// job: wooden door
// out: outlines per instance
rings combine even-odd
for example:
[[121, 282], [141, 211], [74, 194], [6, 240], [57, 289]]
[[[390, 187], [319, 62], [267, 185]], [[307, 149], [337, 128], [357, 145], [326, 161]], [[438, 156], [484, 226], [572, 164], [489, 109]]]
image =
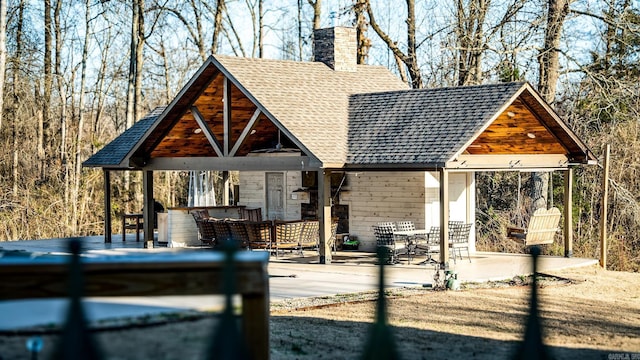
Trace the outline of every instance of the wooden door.
[[285, 211], [284, 206], [285, 200], [284, 173], [278, 172], [268, 172], [266, 175], [266, 208], [267, 218], [270, 220], [284, 220], [284, 215]]

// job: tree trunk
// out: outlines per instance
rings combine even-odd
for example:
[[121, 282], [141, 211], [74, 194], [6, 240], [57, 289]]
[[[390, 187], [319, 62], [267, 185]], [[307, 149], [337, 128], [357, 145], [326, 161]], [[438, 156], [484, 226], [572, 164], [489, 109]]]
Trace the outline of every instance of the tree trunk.
[[357, 64], [366, 64], [370, 47], [371, 47], [371, 40], [367, 37], [368, 23], [365, 15], [366, 13], [366, 1], [362, 0], [356, 0], [356, 2], [354, 5], [355, 21], [357, 37]]
[[[415, 0], [406, 0], [407, 6], [407, 17], [406, 21], [407, 27], [407, 50], [406, 54], [401, 51], [397, 41], [392, 40], [389, 35], [385, 33], [376, 21], [370, 4], [370, 0], [362, 0], [369, 16], [369, 22], [371, 26], [380, 38], [385, 42], [387, 46], [393, 53], [396, 58], [401, 60], [409, 74], [411, 87], [415, 89], [422, 88], [423, 84], [421, 76], [421, 72], [417, 60], [416, 53], [417, 47], [415, 33], [415, 26], [416, 22], [415, 15]], [[402, 74], [405, 70], [399, 67], [398, 71]]]
[[16, 27], [16, 49], [13, 73], [13, 90], [12, 117], [12, 150], [13, 154], [12, 161], [12, 195], [14, 203], [18, 201], [19, 168], [20, 168], [19, 158], [18, 139], [20, 136], [20, 122], [18, 118], [19, 98], [20, 98], [19, 89], [21, 87], [19, 74], [21, 70], [22, 42], [24, 20], [25, 0], [20, 0], [18, 11], [18, 17]]
[[90, 22], [91, 16], [89, 0], [85, 0], [85, 27], [86, 29], [82, 54], [81, 67], [81, 74], [80, 93], [79, 104], [78, 127], [77, 131], [75, 161], [74, 187], [72, 193], [73, 203], [72, 229], [72, 233], [76, 235], [78, 228], [78, 202], [79, 198], [82, 173], [82, 168], [81, 161], [83, 137], [85, 105], [85, 90], [87, 62], [90, 33]]
[[570, 0], [548, 0], [547, 19], [547, 23], [545, 31], [544, 44], [539, 55], [539, 80], [538, 89], [543, 98], [550, 104], [554, 103], [559, 73], [559, 48], [562, 32], [563, 25], [569, 10], [569, 4]]
[[37, 151], [41, 168], [40, 177], [44, 179], [47, 168], [46, 161], [47, 163], [45, 145], [46, 144], [48, 148], [52, 139], [52, 127], [50, 117], [50, 107], [52, 88], [52, 13], [51, 0], [44, 0], [44, 83], [42, 103], [42, 114], [37, 145]]
[[4, 113], [4, 92], [5, 80], [6, 58], [6, 40], [7, 8], [7, 0], [2, 0], [0, 3], [0, 131], [2, 128]]
[[[551, 104], [554, 102], [559, 74], [559, 47], [563, 25], [569, 10], [569, 0], [548, 0], [547, 17], [547, 22], [545, 31], [544, 44], [539, 56], [539, 79], [538, 90], [547, 103]], [[541, 208], [546, 208], [549, 190], [549, 173], [531, 173], [531, 211]]]
[[217, 54], [220, 42], [220, 35], [222, 31], [222, 18], [225, 6], [224, 0], [217, 0], [216, 10], [214, 16], [214, 29], [212, 39], [212, 45], [211, 52], [214, 54]]
[[485, 45], [484, 40], [484, 31], [483, 29], [490, 0], [472, 0], [468, 2], [468, 7], [465, 9], [465, 2], [461, 0], [457, 0], [456, 9], [456, 27], [455, 31], [458, 51], [457, 58], [458, 56], [458, 78], [457, 82], [459, 86], [480, 84], [482, 80], [482, 72], [481, 63]]

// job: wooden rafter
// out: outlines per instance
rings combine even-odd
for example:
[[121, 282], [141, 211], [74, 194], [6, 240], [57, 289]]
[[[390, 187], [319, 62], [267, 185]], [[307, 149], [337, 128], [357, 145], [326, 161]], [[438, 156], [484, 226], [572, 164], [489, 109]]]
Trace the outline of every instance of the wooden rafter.
[[202, 114], [199, 111], [196, 106], [192, 106], [191, 111], [193, 115], [195, 120], [218, 156], [221, 157], [223, 156], [223, 151], [222, 153], [221, 147], [215, 136], [203, 118]]
[[235, 156], [236, 153], [254, 126], [259, 117], [261, 113], [260, 109], [256, 109], [256, 110], [247, 124], [244, 128], [240, 136], [234, 145], [229, 154], [229, 156]]

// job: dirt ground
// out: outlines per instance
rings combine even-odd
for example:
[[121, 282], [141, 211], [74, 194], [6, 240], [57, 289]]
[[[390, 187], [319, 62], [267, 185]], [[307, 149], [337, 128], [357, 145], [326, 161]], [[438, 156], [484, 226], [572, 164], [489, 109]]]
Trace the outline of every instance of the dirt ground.
[[[517, 284], [490, 283], [486, 284], [469, 284], [459, 291], [436, 291], [428, 289], [405, 289], [389, 291], [389, 319], [401, 359], [447, 359], [470, 358], [483, 359], [510, 358], [523, 336], [524, 323], [528, 310], [529, 287]], [[561, 278], [542, 282], [540, 287], [541, 313], [545, 341], [552, 356], [558, 359], [640, 359], [640, 274], [604, 271], [596, 267], [563, 270], [552, 274]], [[271, 314], [271, 359], [351, 359], [360, 357], [374, 314], [375, 294], [362, 294], [351, 297], [332, 297], [309, 303], [303, 308], [292, 308], [286, 304], [273, 304]], [[207, 341], [215, 327], [216, 316], [206, 316], [187, 321], [171, 321], [166, 324], [117, 330], [97, 331], [97, 339], [107, 359], [203, 359]], [[30, 359], [24, 344], [30, 335], [0, 335], [0, 359]], [[40, 358], [47, 358], [55, 340], [56, 335], [43, 335], [44, 348]]]

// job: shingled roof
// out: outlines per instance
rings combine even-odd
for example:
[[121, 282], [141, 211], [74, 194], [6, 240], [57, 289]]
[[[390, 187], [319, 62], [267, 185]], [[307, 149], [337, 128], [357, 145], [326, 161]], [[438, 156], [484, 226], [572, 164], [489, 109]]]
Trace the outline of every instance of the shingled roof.
[[260, 104], [271, 119], [282, 126], [284, 131], [300, 142], [300, 145], [325, 164], [344, 164], [347, 152], [347, 141], [349, 96], [354, 94], [394, 90], [405, 90], [409, 87], [384, 67], [363, 65], [357, 67], [355, 72], [334, 71], [325, 64], [317, 62], [303, 62], [242, 58], [217, 55], [212, 59], [222, 67], [222, 71], [231, 78], [236, 86], [243, 89]]
[[[505, 129], [513, 126], [529, 143], [549, 141], [556, 143], [553, 154], [567, 154], [570, 161], [585, 162], [594, 158], [586, 147], [527, 83], [512, 83], [417, 90], [411, 90], [385, 68], [376, 66], [358, 66], [356, 72], [334, 71], [323, 63], [241, 58], [224, 56], [211, 56], [168, 107], [156, 109], [85, 162], [84, 167], [130, 168], [129, 158], [141, 159], [140, 164], [145, 163], [161, 137], [184, 115], [217, 75], [222, 74], [288, 138], [321, 168], [441, 168], [468, 149], [482, 148], [487, 136], [495, 143], [491, 134], [501, 126]], [[499, 116], [505, 116], [507, 107], [513, 107], [514, 102], [522, 103], [535, 127], [539, 128], [537, 135], [515, 123], [500, 123], [489, 129]], [[512, 154], [520, 151], [518, 139], [503, 136], [502, 141], [518, 143], [505, 152]], [[540, 154], [550, 149], [537, 149], [526, 154]], [[484, 154], [491, 155], [494, 148], [484, 150]], [[189, 154], [187, 145], [185, 156], [205, 156]], [[480, 135], [482, 142], [472, 144]], [[502, 135], [510, 136], [509, 131], [502, 131]]]
[[505, 104], [523, 87], [525, 83], [502, 83], [500, 84], [456, 87], [360, 94], [351, 96], [349, 104], [349, 128], [347, 165], [416, 164], [423, 166], [441, 167], [493, 118]]
[[84, 162], [82, 166], [89, 167], [128, 167], [128, 164], [123, 164], [123, 162], [133, 147], [143, 136], [146, 132], [155, 122], [165, 109], [165, 106], [160, 106], [155, 108], [123, 133], [117, 137]]

